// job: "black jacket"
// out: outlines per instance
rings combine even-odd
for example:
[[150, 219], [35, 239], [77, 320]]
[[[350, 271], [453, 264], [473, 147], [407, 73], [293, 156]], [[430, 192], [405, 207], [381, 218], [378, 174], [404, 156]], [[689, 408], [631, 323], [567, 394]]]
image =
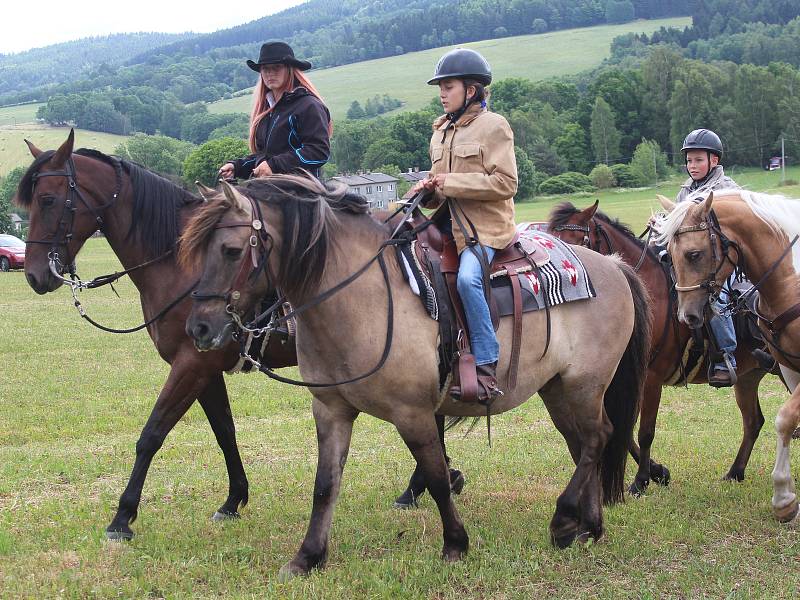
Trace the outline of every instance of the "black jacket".
[[282, 174], [294, 172], [304, 169], [319, 177], [322, 171], [322, 166], [328, 161], [330, 154], [330, 141], [328, 131], [330, 116], [328, 109], [322, 102], [303, 87], [299, 87], [290, 92], [284, 93], [271, 112], [259, 122], [256, 132], [256, 144], [257, 152], [241, 159], [230, 161], [234, 166], [234, 176], [240, 179], [248, 179], [257, 165], [266, 160], [274, 174]]

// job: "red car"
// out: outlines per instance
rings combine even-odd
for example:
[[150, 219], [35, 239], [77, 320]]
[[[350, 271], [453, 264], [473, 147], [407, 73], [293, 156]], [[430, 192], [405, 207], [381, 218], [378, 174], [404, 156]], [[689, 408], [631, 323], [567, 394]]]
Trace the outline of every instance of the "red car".
[[0, 271], [8, 271], [11, 269], [19, 269], [24, 268], [25, 252], [26, 248], [24, 242], [15, 236], [4, 234], [0, 234]]

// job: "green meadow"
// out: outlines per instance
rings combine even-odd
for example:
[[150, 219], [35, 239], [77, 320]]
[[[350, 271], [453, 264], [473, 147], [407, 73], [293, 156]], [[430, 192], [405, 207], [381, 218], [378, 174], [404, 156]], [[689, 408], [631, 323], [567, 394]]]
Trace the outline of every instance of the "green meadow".
[[[467, 485], [455, 502], [471, 537], [470, 553], [462, 563], [445, 564], [440, 560], [441, 524], [432, 500], [423, 495], [419, 509], [397, 512], [390, 503], [403, 488], [414, 464], [393, 427], [364, 414], [357, 421], [333, 526], [328, 567], [305, 578], [279, 584], [277, 570], [299, 547], [309, 516], [316, 460], [315, 436], [308, 392], [252, 375], [227, 376], [240, 449], [250, 482], [250, 501], [236, 522], [214, 523], [209, 519], [228, 493], [224, 461], [202, 411], [197, 405], [179, 422], [152, 463], [131, 543], [106, 542], [104, 533], [133, 464], [135, 443], [168, 371], [144, 333], [120, 337], [96, 331], [77, 316], [67, 289], [37, 297], [26, 284], [23, 272], [0, 273], [0, 598], [492, 598], [796, 598], [800, 583], [800, 530], [775, 523], [770, 508], [775, 439], [772, 421], [786, 394], [778, 379], [766, 378], [759, 395], [766, 420], [742, 484], [721, 481], [741, 441], [741, 420], [731, 391], [699, 386], [665, 389], [652, 456], [672, 469], [672, 482], [605, 511], [606, 536], [600, 542], [559, 551], [549, 545], [547, 528], [555, 503], [574, 469], [566, 447], [537, 396], [517, 410], [493, 419], [493, 446], [487, 447], [485, 427], [448, 433], [448, 449], [456, 467], [466, 472]], [[82, 294], [81, 300], [93, 318], [115, 327], [131, 326], [142, 321], [136, 290], [125, 279], [116, 286], [119, 298], [108, 287]], [[640, 231], [655, 204], [654, 189], [568, 197], [580, 207], [600, 198], [601, 208]], [[90, 277], [120, 268], [105, 240], [91, 239], [77, 259], [81, 276]], [[780, 174], [748, 171], [736, 174], [740, 182], [759, 190], [777, 190]], [[519, 219], [541, 219], [561, 197], [518, 205]], [[678, 180], [661, 185], [658, 192], [674, 196]], [[798, 449], [795, 442], [793, 472], [800, 473]], [[779, 189], [800, 198], [800, 186]], [[788, 174], [800, 180], [800, 168]]]
[[[598, 66], [609, 54], [610, 43], [614, 37], [629, 32], [651, 33], [661, 27], [685, 27], [692, 21], [688, 18], [637, 21], [621, 25], [609, 25], [489, 40], [463, 44], [482, 53], [492, 65], [495, 80], [511, 77], [521, 77], [535, 80], [574, 74]], [[404, 102], [404, 106], [399, 110], [415, 110], [427, 105], [436, 93], [426, 83], [444, 49], [437, 48], [424, 51], [319, 70], [310, 72], [310, 77], [326, 101], [335, 119], [344, 118], [352, 101], [357, 100], [362, 104], [376, 94], [387, 94]], [[209, 104], [209, 111], [216, 113], [249, 113], [251, 106], [250, 94], [239, 96]]]

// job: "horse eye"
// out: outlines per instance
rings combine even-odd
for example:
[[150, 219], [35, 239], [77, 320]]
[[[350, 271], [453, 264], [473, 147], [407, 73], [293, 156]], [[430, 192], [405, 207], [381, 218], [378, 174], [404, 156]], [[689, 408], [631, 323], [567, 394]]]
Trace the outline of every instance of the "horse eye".
[[702, 253], [699, 251], [694, 250], [696, 251], [688, 251], [685, 256], [688, 262], [696, 262], [700, 257]]
[[223, 247], [222, 252], [225, 258], [232, 259], [237, 259], [241, 256], [242, 252], [242, 248], [232, 247]]
[[41, 196], [39, 203], [42, 208], [48, 208], [53, 206], [55, 202], [55, 197], [48, 195], [46, 196]]

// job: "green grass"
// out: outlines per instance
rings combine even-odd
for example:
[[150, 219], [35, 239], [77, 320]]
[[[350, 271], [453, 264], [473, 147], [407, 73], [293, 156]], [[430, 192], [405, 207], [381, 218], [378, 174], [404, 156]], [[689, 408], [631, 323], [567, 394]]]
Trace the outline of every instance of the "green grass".
[[[28, 166], [32, 160], [31, 154], [23, 140], [28, 139], [43, 150], [56, 149], [66, 140], [70, 128], [31, 124], [14, 127], [0, 127], [0, 176], [4, 176], [13, 169], [19, 166]], [[104, 152], [111, 152], [118, 144], [127, 139], [127, 136], [77, 129], [76, 130], [75, 148], [85, 147], [97, 149]]]
[[[691, 23], [689, 17], [657, 20], [638, 21], [621, 25], [602, 26], [482, 41], [462, 45], [480, 51], [492, 65], [495, 80], [511, 77], [522, 77], [535, 80], [578, 73], [597, 66], [609, 55], [610, 43], [614, 37], [629, 32], [651, 33], [663, 26], [682, 28]], [[309, 76], [325, 99], [334, 119], [344, 118], [352, 101], [357, 100], [362, 104], [376, 94], [387, 94], [404, 102], [403, 110], [415, 110], [427, 105], [436, 94], [425, 82], [429, 79], [439, 58], [446, 49], [438, 48], [429, 50], [313, 71]], [[210, 104], [209, 111], [215, 113], [250, 113], [251, 95], [244, 95]]]
[[[138, 536], [129, 544], [107, 543], [103, 535], [132, 466], [135, 442], [168, 371], [144, 333], [120, 337], [99, 332], [78, 318], [66, 289], [39, 298], [27, 286], [22, 272], [0, 273], [0, 366], [0, 597], [5, 598], [516, 598], [794, 598], [800, 585], [798, 532], [774, 522], [769, 506], [775, 435], [771, 423], [786, 395], [776, 378], [768, 378], [760, 394], [766, 422], [742, 484], [721, 482], [741, 439], [741, 421], [731, 392], [702, 386], [665, 390], [653, 454], [672, 470], [673, 483], [605, 511], [606, 537], [601, 543], [559, 551], [549, 545], [547, 527], [557, 498], [572, 472], [569, 454], [537, 396], [518, 410], [493, 419], [493, 448], [487, 448], [484, 430], [448, 435], [449, 453], [468, 481], [456, 503], [471, 537], [471, 550], [464, 562], [448, 566], [440, 561], [441, 526], [431, 498], [424, 496], [418, 510], [399, 512], [389, 506], [412, 470], [412, 460], [392, 426], [365, 415], [358, 419], [332, 531], [329, 564], [325, 570], [284, 585], [277, 583], [277, 569], [296, 552], [307, 526], [316, 458], [309, 392], [277, 384], [255, 375], [227, 377], [240, 448], [251, 484], [251, 500], [238, 523], [212, 523], [209, 518], [228, 493], [224, 462], [200, 408], [195, 405], [176, 427], [153, 462], [134, 529]], [[81, 295], [92, 317], [110, 325], [131, 326], [142, 319], [135, 289], [125, 280], [118, 285], [119, 300], [108, 287]], [[639, 228], [648, 214], [652, 190], [600, 195], [602, 208]], [[119, 268], [104, 239], [92, 239], [77, 259], [85, 278]], [[550, 200], [519, 206], [524, 218], [549, 208]], [[749, 170], [738, 178], [743, 182], [761, 180], [766, 174]], [[793, 473], [800, 473], [796, 443]], [[574, 200], [581, 206], [593, 200], [593, 196]]]
[[15, 106], [0, 107], [0, 126], [15, 126], [21, 124], [33, 123], [36, 119], [36, 113], [41, 103], [34, 103]]

